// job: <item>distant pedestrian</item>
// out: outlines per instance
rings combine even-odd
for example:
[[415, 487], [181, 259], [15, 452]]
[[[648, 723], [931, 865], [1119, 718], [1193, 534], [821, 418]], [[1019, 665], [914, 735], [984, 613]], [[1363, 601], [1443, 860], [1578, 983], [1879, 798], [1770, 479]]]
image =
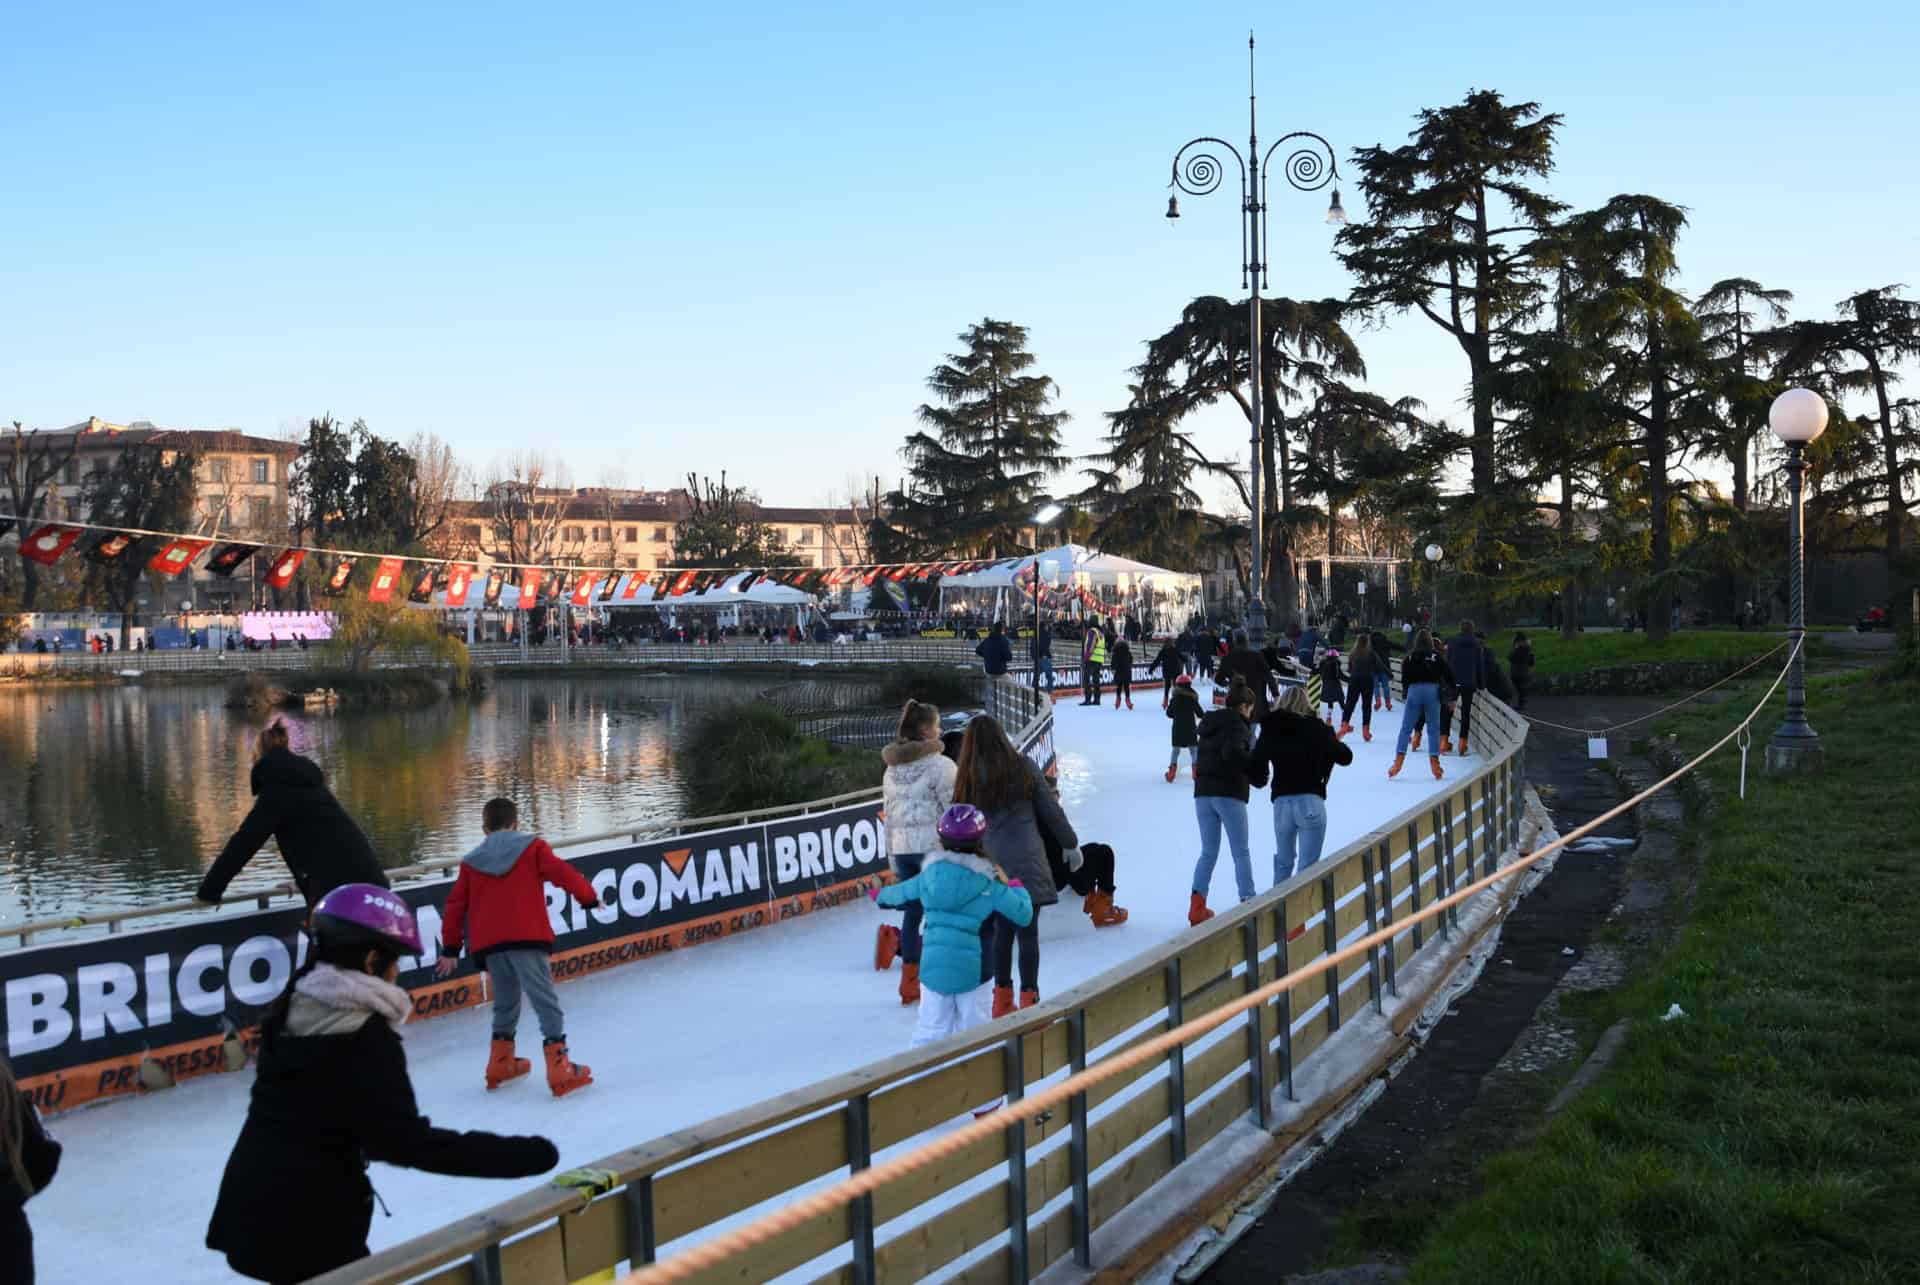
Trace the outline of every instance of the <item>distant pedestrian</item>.
[[1039, 676], [1045, 675], [1047, 693], [1052, 694], [1055, 687], [1055, 675], [1052, 657], [1053, 634], [1050, 625], [1041, 622], [1036, 630], [1030, 646], [1030, 654], [1035, 667], [1035, 682], [1037, 687]]
[[1005, 675], [1009, 669], [1012, 657], [1011, 642], [1006, 638], [1004, 624], [996, 620], [992, 625], [989, 636], [980, 642], [974, 652], [982, 659], [984, 672], [990, 677]]
[[1530, 691], [1535, 661], [1534, 650], [1525, 632], [1516, 630], [1508, 659], [1510, 673], [1516, 696], [1516, 710], [1525, 711]]

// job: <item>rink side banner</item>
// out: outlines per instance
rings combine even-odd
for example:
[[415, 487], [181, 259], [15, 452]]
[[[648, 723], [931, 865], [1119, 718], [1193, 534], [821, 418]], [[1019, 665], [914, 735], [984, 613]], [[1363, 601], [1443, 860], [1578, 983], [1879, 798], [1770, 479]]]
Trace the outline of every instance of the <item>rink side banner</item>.
[[[220, 1070], [228, 1037], [251, 1050], [259, 1022], [306, 958], [305, 909], [288, 907], [0, 954], [0, 986], [8, 1054], [15, 1073], [43, 1110], [59, 1110], [138, 1089], [140, 1063], [150, 1058], [175, 1079]], [[646, 843], [568, 859], [595, 887], [602, 905], [587, 911], [556, 887], [546, 886], [547, 908], [555, 939], [551, 968], [557, 981], [570, 979], [856, 900], [886, 876], [884, 829], [878, 800], [824, 812]], [[450, 879], [398, 890], [416, 911], [426, 951], [401, 961], [400, 981], [413, 995], [416, 1019], [489, 1002], [484, 978], [466, 958], [450, 979], [433, 976]]]

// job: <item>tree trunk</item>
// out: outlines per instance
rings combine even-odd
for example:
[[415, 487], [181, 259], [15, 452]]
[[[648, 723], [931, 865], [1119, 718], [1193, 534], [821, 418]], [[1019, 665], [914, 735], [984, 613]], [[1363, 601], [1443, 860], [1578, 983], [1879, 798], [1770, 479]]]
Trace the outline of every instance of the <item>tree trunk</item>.
[[[1581, 604], [1580, 582], [1578, 576], [1570, 575], [1564, 580], [1561, 592], [1561, 620], [1559, 632], [1562, 639], [1572, 643], [1577, 637], [1580, 622]], [[1563, 550], [1571, 548], [1575, 538], [1574, 490], [1570, 472], [1563, 470], [1561, 479], [1560, 526]]]

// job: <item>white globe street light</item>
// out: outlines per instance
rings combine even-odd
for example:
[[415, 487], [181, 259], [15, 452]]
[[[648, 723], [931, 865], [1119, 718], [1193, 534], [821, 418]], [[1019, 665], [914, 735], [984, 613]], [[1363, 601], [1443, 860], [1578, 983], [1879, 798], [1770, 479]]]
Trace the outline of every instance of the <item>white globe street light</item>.
[[1788, 448], [1790, 588], [1789, 642], [1795, 647], [1787, 679], [1787, 708], [1785, 718], [1766, 748], [1767, 771], [1776, 773], [1815, 770], [1821, 765], [1822, 751], [1818, 737], [1805, 718], [1804, 646], [1804, 584], [1803, 481], [1805, 470], [1804, 448], [1824, 432], [1829, 418], [1829, 407], [1819, 394], [1803, 387], [1785, 391], [1772, 402], [1769, 412], [1770, 429]]
[[1444, 557], [1444, 549], [1437, 543], [1431, 543], [1424, 549], [1424, 555], [1434, 569], [1432, 585], [1432, 606], [1430, 614], [1429, 627], [1437, 627], [1438, 565]]

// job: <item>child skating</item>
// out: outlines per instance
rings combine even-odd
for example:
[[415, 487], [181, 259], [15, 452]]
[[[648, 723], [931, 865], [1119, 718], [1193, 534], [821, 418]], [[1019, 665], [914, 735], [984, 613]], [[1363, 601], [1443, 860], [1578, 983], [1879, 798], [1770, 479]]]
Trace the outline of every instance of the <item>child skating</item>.
[[878, 906], [898, 909], [916, 900], [923, 908], [919, 1016], [909, 1047], [918, 1047], [942, 1040], [988, 1020], [990, 981], [983, 979], [982, 925], [996, 913], [1022, 928], [1033, 920], [1032, 900], [1017, 880], [1010, 883], [983, 848], [988, 826], [984, 812], [970, 804], [957, 804], [947, 809], [936, 826], [940, 846], [925, 855], [919, 874], [873, 893]]
[[1179, 759], [1183, 749], [1187, 754], [1190, 777], [1197, 771], [1199, 724], [1204, 712], [1189, 676], [1183, 673], [1175, 677], [1172, 695], [1165, 707], [1166, 714], [1172, 720], [1170, 760], [1165, 773], [1166, 782], [1172, 783], [1176, 778]]
[[257, 1068], [247, 1118], [226, 1166], [205, 1243], [241, 1275], [270, 1282], [303, 1281], [365, 1257], [376, 1194], [367, 1174], [369, 1161], [469, 1177], [523, 1178], [545, 1172], [559, 1161], [555, 1146], [545, 1138], [438, 1129], [418, 1109], [398, 1028], [412, 1013], [412, 997], [396, 983], [399, 958], [423, 952], [415, 916], [399, 895], [369, 884], [346, 884], [328, 893], [314, 906], [312, 953], [262, 1026]]
[[446, 978], [454, 972], [463, 942], [477, 964], [486, 970], [493, 995], [493, 1038], [485, 1075], [488, 1090], [530, 1073], [530, 1061], [515, 1054], [515, 1038], [524, 996], [530, 998], [542, 1033], [548, 1083], [553, 1096], [561, 1097], [593, 1082], [590, 1068], [571, 1062], [549, 964], [553, 941], [544, 887], [549, 882], [569, 893], [587, 910], [600, 904], [592, 885], [571, 865], [559, 859], [543, 839], [518, 832], [517, 805], [510, 799], [496, 798], [483, 805], [484, 840], [464, 857], [445, 906], [439, 975]]
[[1327, 648], [1318, 663], [1317, 670], [1320, 680], [1320, 703], [1326, 724], [1330, 727], [1335, 726], [1335, 715], [1344, 705], [1344, 688], [1340, 654], [1337, 649]]

